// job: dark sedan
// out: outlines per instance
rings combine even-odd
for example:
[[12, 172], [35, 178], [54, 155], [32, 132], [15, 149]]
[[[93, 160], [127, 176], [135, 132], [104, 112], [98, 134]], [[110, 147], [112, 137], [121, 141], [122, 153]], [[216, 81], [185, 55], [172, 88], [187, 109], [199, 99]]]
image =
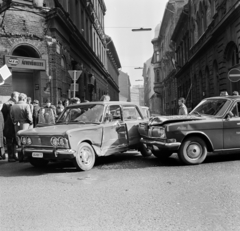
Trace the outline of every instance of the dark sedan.
[[148, 123], [140, 123], [139, 128], [139, 132], [141, 135], [141, 142], [149, 148], [156, 157], [161, 158], [165, 158], [170, 156], [174, 153], [178, 153], [179, 159], [186, 164], [199, 164], [203, 162], [209, 152], [220, 153], [224, 152], [228, 153], [233, 152], [240, 152], [240, 96], [221, 96], [219, 97], [213, 97], [204, 99], [193, 109], [189, 115], [185, 116], [161, 116], [152, 118]]

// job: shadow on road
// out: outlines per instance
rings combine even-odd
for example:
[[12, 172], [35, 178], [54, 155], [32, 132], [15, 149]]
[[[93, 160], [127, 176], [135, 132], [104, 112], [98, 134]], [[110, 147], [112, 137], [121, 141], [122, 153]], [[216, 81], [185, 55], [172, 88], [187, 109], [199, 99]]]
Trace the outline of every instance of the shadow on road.
[[[126, 153], [121, 153], [113, 155], [106, 157], [99, 157], [95, 164], [94, 169], [104, 170], [127, 169], [139, 169], [155, 167], [184, 167], [179, 160], [177, 154], [174, 154], [169, 158], [165, 160], [160, 160], [153, 156], [149, 157], [144, 157], [139, 154], [135, 152], [128, 152]], [[36, 176], [54, 173], [71, 173], [78, 172], [72, 162], [69, 161], [52, 163], [43, 168], [37, 168], [33, 167], [30, 163], [9, 163], [5, 161], [0, 161], [0, 177], [6, 177], [29, 176]], [[239, 160], [239, 154], [222, 154], [218, 155], [214, 154], [210, 154], [202, 165], [211, 164], [230, 161], [235, 161]]]

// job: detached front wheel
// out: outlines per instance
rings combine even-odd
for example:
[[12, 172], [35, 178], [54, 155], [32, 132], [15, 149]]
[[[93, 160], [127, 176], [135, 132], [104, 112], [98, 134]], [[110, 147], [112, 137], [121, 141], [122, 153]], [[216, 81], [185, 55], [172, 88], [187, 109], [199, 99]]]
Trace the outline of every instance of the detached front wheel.
[[163, 159], [161, 160], [168, 159], [173, 153], [173, 152], [165, 150], [153, 150], [152, 152], [154, 156], [158, 158], [159, 159]]
[[147, 157], [151, 156], [152, 154], [151, 150], [146, 147], [148, 146], [144, 145], [146, 144], [140, 143], [139, 148], [139, 150], [142, 155], [142, 156]]
[[205, 142], [202, 138], [193, 136], [195, 137], [190, 137], [185, 140], [181, 146], [181, 147], [178, 154], [179, 158], [183, 163], [188, 164], [192, 164], [192, 165], [196, 164], [200, 164], [206, 159], [208, 151], [207, 152], [207, 147]]
[[86, 171], [92, 169], [95, 163], [95, 159], [96, 159], [95, 153], [91, 145], [85, 142], [84, 142], [80, 144], [78, 148], [78, 151], [74, 160], [74, 163], [77, 169], [79, 170]]

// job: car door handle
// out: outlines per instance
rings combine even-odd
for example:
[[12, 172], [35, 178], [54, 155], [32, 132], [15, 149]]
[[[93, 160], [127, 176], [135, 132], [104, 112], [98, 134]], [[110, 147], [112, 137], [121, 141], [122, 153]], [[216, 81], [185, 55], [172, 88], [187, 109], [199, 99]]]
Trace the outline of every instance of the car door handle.
[[238, 126], [240, 126], [240, 123], [237, 123]]

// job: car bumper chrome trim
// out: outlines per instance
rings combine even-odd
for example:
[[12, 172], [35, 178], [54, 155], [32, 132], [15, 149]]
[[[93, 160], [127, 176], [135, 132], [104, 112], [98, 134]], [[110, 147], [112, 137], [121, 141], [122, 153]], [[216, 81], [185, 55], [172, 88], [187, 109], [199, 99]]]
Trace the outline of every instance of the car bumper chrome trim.
[[44, 158], [48, 158], [52, 159], [53, 158], [60, 159], [64, 158], [69, 159], [74, 158], [76, 155], [76, 151], [75, 151], [71, 149], [53, 149], [29, 148], [17, 148], [17, 152], [21, 152], [26, 156], [32, 156], [30, 155], [34, 152], [42, 153], [44, 154]]
[[163, 141], [150, 140], [142, 138], [141, 138], [140, 142], [149, 146], [153, 146], [153, 145], [158, 147], [160, 149], [178, 150], [181, 144], [180, 142], [176, 142], [168, 143], [167, 140]]

